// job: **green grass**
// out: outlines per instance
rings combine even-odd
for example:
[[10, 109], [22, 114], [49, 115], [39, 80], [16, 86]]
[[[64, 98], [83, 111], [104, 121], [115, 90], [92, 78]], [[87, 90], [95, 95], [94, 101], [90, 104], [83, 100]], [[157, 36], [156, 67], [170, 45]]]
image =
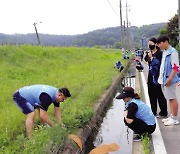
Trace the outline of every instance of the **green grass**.
[[145, 136], [141, 136], [143, 149], [144, 149], [144, 154], [149, 154], [150, 152], [150, 142], [151, 142], [149, 137], [148, 134], [143, 135]]
[[[74, 132], [89, 122], [93, 115], [93, 107], [99, 97], [110, 85], [114, 77], [119, 73], [118, 70], [113, 68], [114, 65], [117, 60], [121, 60], [125, 65], [128, 61], [123, 61], [121, 53], [119, 50], [108, 49], [88, 48], [66, 47], [38, 47], [29, 45], [15, 46], [5, 45], [7, 46], [0, 46], [0, 87], [1, 91], [0, 104], [0, 153], [29, 153], [27, 152], [36, 153], [42, 153], [49, 150], [46, 149], [54, 150], [61, 149], [63, 146], [62, 138], [64, 141], [68, 133]], [[65, 102], [61, 104], [62, 116], [63, 121], [67, 128], [65, 129], [58, 125], [54, 127], [50, 128], [43, 127], [38, 125], [38, 119], [36, 119], [36, 129], [32, 138], [29, 141], [25, 136], [25, 122], [26, 116], [20, 112], [12, 100], [12, 96], [15, 90], [27, 85], [31, 85], [34, 84], [46, 84], [54, 86], [58, 88], [64, 87], [68, 87], [72, 93], [72, 97]], [[53, 115], [53, 105], [51, 105], [48, 111], [50, 118], [56, 121]]]

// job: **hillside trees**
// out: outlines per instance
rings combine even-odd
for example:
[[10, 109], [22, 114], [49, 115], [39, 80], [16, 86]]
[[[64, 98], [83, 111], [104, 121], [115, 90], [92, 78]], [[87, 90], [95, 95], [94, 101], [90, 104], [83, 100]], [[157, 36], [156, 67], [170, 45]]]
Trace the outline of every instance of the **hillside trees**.
[[177, 46], [178, 44], [178, 39], [177, 38], [179, 34], [178, 33], [178, 15], [176, 14], [172, 19], [171, 18], [167, 24], [167, 33], [170, 39], [170, 44], [171, 42], [172, 46]]
[[[116, 26], [118, 27], [113, 27], [96, 30], [84, 34], [74, 35], [61, 35], [39, 34], [40, 40], [42, 45], [45, 46], [86, 46], [90, 47], [97, 46], [101, 46], [112, 47], [116, 42], [120, 42], [121, 36], [120, 26]], [[140, 27], [132, 26], [129, 28], [130, 36], [131, 34], [133, 39], [132, 46], [141, 46], [140, 41], [143, 37], [148, 37], [146, 38], [155, 37], [159, 34], [159, 30], [163, 28], [166, 28], [167, 24], [168, 23], [159, 23], [157, 24], [145, 25]], [[38, 42], [35, 33], [31, 34], [20, 34], [8, 35], [0, 33], [0, 44], [29, 44], [38, 45]]]
[[167, 24], [166, 28], [161, 29], [159, 33], [161, 35], [166, 34], [170, 39], [170, 44], [175, 47], [178, 45], [178, 39], [177, 39], [179, 34], [178, 33], [178, 15], [176, 14], [175, 16], [171, 18]]

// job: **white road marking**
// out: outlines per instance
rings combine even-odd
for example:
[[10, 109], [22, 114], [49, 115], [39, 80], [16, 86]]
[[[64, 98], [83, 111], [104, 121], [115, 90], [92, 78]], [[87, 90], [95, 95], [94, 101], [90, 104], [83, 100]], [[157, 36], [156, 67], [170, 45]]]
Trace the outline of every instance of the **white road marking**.
[[[155, 154], [167, 154], [164, 143], [160, 130], [157, 119], [156, 120], [156, 129], [152, 135], [152, 138], [154, 149]], [[150, 102], [149, 98], [148, 93], [147, 83], [143, 72], [140, 72], [141, 76], [142, 84], [143, 86], [145, 99], [148, 106], [150, 107]]]

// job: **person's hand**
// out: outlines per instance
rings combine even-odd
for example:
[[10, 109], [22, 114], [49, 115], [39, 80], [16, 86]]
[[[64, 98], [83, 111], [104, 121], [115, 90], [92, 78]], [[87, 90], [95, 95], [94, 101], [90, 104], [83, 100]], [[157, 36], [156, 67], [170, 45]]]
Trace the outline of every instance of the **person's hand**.
[[62, 122], [60, 122], [60, 125], [64, 128], [66, 128], [66, 125]]
[[125, 110], [124, 113], [124, 117], [127, 117], [127, 110]]
[[168, 78], [166, 81], [165, 86], [167, 86], [167, 87], [171, 85], [171, 82], [172, 80]]
[[48, 124], [45, 125], [49, 128], [52, 127]]
[[152, 51], [148, 52], [148, 55], [151, 60], [152, 60], [153, 57], [151, 52]]
[[178, 86], [180, 86], [180, 83], [178, 83]]

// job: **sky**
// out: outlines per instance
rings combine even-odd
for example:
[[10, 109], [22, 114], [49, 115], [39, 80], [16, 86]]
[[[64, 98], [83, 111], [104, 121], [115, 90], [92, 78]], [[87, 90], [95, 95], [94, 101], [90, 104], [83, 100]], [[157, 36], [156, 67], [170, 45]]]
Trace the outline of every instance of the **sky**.
[[[65, 35], [83, 34], [94, 30], [112, 27], [120, 26], [120, 9], [119, 5], [120, 0], [0, 0], [0, 33], [9, 34], [20, 34], [35, 33], [35, 28], [33, 24], [37, 22], [36, 26], [39, 34], [40, 33], [46, 34]], [[128, 11], [128, 17], [129, 25], [139, 27], [144, 25], [163, 22], [167, 22], [177, 13], [178, 7], [178, 0], [125, 0], [121, 0], [122, 5], [122, 9], [123, 21], [126, 21], [126, 1], [127, 1]]]

